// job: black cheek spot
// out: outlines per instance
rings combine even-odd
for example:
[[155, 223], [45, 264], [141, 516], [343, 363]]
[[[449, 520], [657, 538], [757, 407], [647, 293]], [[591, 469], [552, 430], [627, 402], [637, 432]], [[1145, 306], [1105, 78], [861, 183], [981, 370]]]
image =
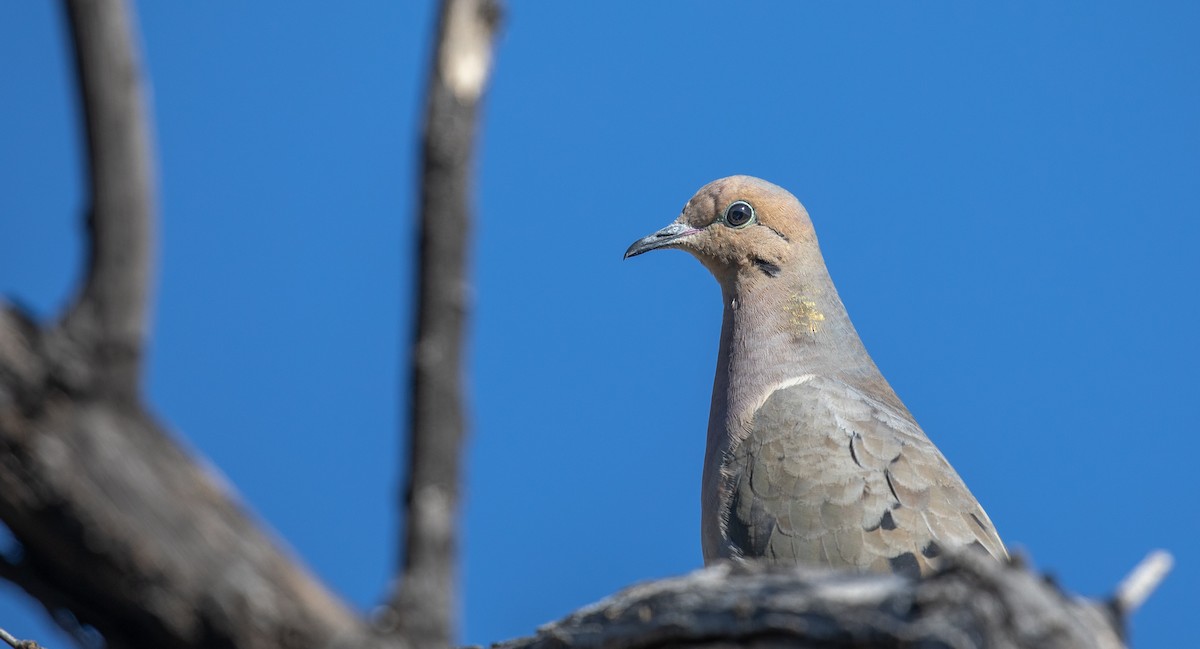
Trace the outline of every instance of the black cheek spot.
[[780, 267], [773, 263], [764, 260], [760, 258], [754, 258], [753, 263], [768, 276], [773, 278], [778, 276], [780, 273]]

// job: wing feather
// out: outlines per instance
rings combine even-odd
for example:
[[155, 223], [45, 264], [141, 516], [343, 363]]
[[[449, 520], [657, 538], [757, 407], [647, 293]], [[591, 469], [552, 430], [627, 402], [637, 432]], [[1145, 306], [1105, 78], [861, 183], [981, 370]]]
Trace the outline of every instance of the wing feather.
[[954, 470], [907, 413], [895, 409], [842, 382], [821, 376], [780, 390], [769, 396], [755, 415], [750, 435], [725, 458], [728, 515], [725, 531], [733, 556], [762, 557], [772, 561], [814, 563], [869, 570], [928, 571], [941, 548], [979, 545], [996, 559], [1008, 556], [990, 520]]

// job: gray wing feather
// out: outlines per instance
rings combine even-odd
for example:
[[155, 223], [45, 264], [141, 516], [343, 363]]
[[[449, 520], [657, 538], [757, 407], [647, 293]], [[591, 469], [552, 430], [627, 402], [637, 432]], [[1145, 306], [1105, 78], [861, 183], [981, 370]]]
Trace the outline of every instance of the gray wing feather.
[[773, 561], [813, 563], [859, 569], [908, 573], [927, 572], [941, 548], [977, 545], [997, 559], [1008, 556], [987, 515], [940, 452], [908, 416], [840, 381], [817, 376], [807, 382], [776, 391], [755, 414], [750, 435], [727, 456], [723, 472], [727, 479], [725, 530], [733, 556], [760, 557]]

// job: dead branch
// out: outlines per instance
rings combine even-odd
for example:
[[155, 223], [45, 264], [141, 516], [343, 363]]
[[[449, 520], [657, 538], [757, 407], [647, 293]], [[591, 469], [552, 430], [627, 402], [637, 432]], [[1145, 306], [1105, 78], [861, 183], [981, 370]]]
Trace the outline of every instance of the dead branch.
[[1143, 559], [1118, 586], [1109, 602], [1119, 616], [1129, 616], [1139, 608], [1158, 586], [1172, 568], [1174, 561], [1172, 554], [1163, 550], [1156, 550]]
[[63, 342], [71, 344], [64, 354], [83, 358], [68, 358], [63, 361], [85, 361], [72, 367], [72, 379], [89, 392], [111, 394], [130, 400], [137, 392], [141, 373], [142, 350], [147, 328], [154, 242], [155, 200], [150, 134], [140, 63], [133, 42], [132, 14], [121, 3], [110, 0], [66, 0], [65, 5], [74, 53], [87, 141], [90, 205], [87, 209], [87, 273], [82, 291], [63, 319]]
[[415, 335], [411, 353], [411, 411], [408, 456], [408, 480], [404, 494], [406, 515], [401, 577], [390, 604], [389, 626], [418, 647], [445, 647], [451, 643], [457, 619], [457, 520], [465, 421], [462, 379], [464, 331], [470, 292], [467, 257], [471, 221], [469, 202], [480, 100], [489, 74], [499, 9], [495, 0], [447, 0], [442, 3], [428, 91], [423, 139]]
[[760, 565], [723, 564], [684, 576], [633, 587], [539, 629], [536, 636], [497, 644], [497, 649], [584, 649], [676, 647], [820, 647], [824, 649], [935, 647], [958, 648], [1116, 649], [1124, 646], [1108, 607], [1069, 596], [1044, 579], [1025, 570], [971, 554], [963, 554], [931, 577], [917, 581], [894, 576], [849, 573], [802, 567], [775, 571]]
[[372, 646], [372, 633], [265, 532], [215, 473], [197, 462], [141, 407], [138, 386], [149, 299], [154, 215], [148, 123], [130, 10], [124, 0], [68, 0], [65, 4], [76, 56], [88, 145], [91, 192], [87, 221], [89, 260], [82, 291], [58, 325], [44, 327], [14, 307], [0, 303], [0, 516], [21, 546], [17, 558], [0, 562], [0, 575], [25, 589], [52, 612], [68, 610], [72, 618], [95, 627], [111, 647], [283, 647]]

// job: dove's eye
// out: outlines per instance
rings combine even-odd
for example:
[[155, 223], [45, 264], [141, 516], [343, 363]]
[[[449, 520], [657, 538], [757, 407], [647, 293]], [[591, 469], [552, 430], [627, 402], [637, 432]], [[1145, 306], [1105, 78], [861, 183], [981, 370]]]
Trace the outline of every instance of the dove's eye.
[[754, 220], [755, 214], [753, 207], [748, 203], [744, 201], [736, 201], [727, 207], [724, 214], [724, 223], [730, 227], [737, 228], [742, 227], [750, 223]]

